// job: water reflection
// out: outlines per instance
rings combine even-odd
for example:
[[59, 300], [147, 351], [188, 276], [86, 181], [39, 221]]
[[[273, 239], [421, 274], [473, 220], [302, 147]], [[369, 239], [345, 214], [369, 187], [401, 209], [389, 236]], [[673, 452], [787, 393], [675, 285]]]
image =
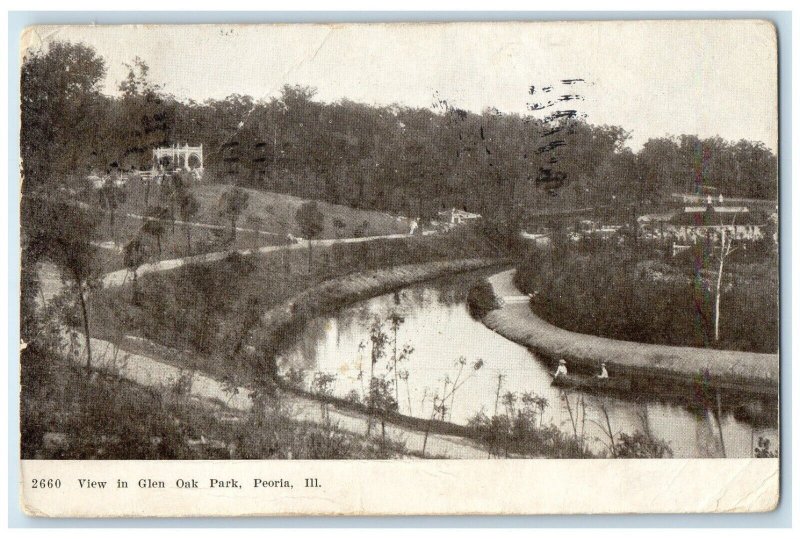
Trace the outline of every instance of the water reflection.
[[[317, 318], [308, 324], [294, 349], [281, 358], [282, 369], [297, 368], [306, 371], [306, 385], [320, 372], [335, 375], [328, 390], [338, 397], [362, 398], [369, 393], [370, 369], [390, 382], [390, 396], [395, 399], [400, 413], [426, 418], [435, 417], [464, 425], [480, 411], [490, 416], [505, 412], [502, 395], [513, 393], [518, 398], [527, 393], [547, 402], [539, 412], [538, 422], [556, 425], [564, 432], [582, 437], [593, 452], [608, 450], [611, 433], [617, 440], [622, 433], [646, 432], [667, 442], [674, 457], [751, 457], [759, 437], [767, 437], [773, 450], [778, 446], [777, 428], [753, 427], [725, 413], [718, 425], [715, 413], [707, 411], [694, 412], [683, 406], [650, 400], [638, 402], [572, 391], [566, 394], [551, 386], [551, 378], [545, 365], [526, 349], [498, 335], [470, 316], [464, 301], [470, 282], [446, 281], [416, 286], [361, 302], [332, 316]], [[377, 320], [387, 335], [386, 353], [373, 364], [371, 334]], [[407, 345], [414, 349], [395, 367], [395, 344], [399, 355]], [[392, 326], [391, 316], [403, 319]], [[482, 366], [474, 368], [479, 359]]]

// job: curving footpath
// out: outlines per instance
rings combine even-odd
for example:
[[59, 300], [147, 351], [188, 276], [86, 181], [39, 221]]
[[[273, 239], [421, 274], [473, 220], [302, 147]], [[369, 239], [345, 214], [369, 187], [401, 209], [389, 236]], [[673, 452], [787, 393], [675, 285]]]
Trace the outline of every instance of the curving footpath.
[[483, 319], [485, 325], [506, 338], [528, 347], [540, 356], [552, 361], [563, 359], [580, 370], [595, 371], [601, 361], [605, 361], [611, 372], [631, 375], [634, 382], [640, 381], [643, 388], [667, 382], [666, 387], [692, 384], [707, 372], [710, 386], [724, 390], [777, 398], [779, 389], [779, 355], [641, 343], [617, 340], [572, 332], [556, 327], [537, 316], [530, 307], [529, 300], [513, 283], [514, 269], [493, 275], [488, 279], [497, 297], [501, 299], [501, 307], [486, 314]]
[[[354, 238], [327, 239], [317, 240], [305, 240], [297, 243], [286, 245], [271, 245], [253, 249], [249, 249], [213, 252], [144, 264], [137, 269], [137, 275], [141, 276], [150, 273], [161, 272], [176, 269], [188, 264], [216, 262], [222, 260], [234, 252], [244, 256], [248, 256], [265, 254], [288, 250], [295, 250], [308, 248], [309, 244], [313, 247], [320, 246], [329, 246], [334, 244], [357, 243], [381, 240], [392, 240], [412, 237], [406, 233], [389, 235]], [[107, 273], [100, 281], [104, 288], [123, 286], [132, 273], [128, 268]]]

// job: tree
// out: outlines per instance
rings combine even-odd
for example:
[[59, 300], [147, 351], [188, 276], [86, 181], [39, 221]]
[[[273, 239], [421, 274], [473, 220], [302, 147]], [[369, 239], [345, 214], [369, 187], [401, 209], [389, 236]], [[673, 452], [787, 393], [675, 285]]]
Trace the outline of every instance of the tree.
[[184, 223], [187, 241], [187, 254], [191, 255], [191, 228], [192, 224], [189, 222], [198, 214], [200, 207], [199, 202], [193, 194], [185, 190], [181, 194], [178, 203], [178, 209], [181, 219]]
[[383, 322], [377, 316], [370, 328], [370, 340], [372, 345], [370, 356], [371, 357], [368, 389], [367, 403], [370, 414], [368, 429], [368, 434], [370, 433], [372, 424], [372, 416], [376, 407], [377, 401], [383, 401], [386, 396], [380, 389], [386, 389], [385, 384], [378, 383], [375, 376], [375, 366], [386, 354], [385, 348], [389, 341], [389, 337], [384, 330]]
[[171, 222], [171, 230], [174, 235], [175, 229], [175, 223], [177, 211], [177, 205], [182, 194], [185, 190], [185, 186], [178, 172], [165, 176], [161, 184], [160, 195], [161, 202], [165, 204], [168, 211], [168, 216]]
[[230, 221], [232, 237], [235, 242], [236, 237], [236, 223], [242, 212], [247, 208], [249, 200], [249, 194], [245, 191], [239, 188], [234, 187], [226, 191], [221, 195], [220, 202], [222, 206], [222, 212]]
[[145, 246], [139, 234], [125, 245], [123, 256], [123, 261], [126, 268], [131, 271], [133, 276], [132, 293], [132, 302], [135, 306], [139, 304], [139, 299], [138, 278], [137, 274], [138, 268], [146, 261], [147, 254]]
[[27, 255], [24, 259], [29, 260], [48, 259], [58, 267], [76, 295], [82, 318], [87, 358], [86, 371], [92, 371], [92, 358], [88, 295], [99, 273], [99, 265], [96, 258], [96, 248], [91, 244], [95, 237], [98, 224], [98, 216], [72, 204], [39, 199], [25, 199], [23, 206], [22, 222], [24, 229], [23, 248]]
[[105, 62], [90, 46], [57, 41], [51, 43], [46, 50], [26, 51], [21, 72], [21, 122], [20, 145], [23, 176], [26, 181], [23, 188], [54, 180], [56, 174], [73, 173], [91, 161], [92, 152], [97, 149], [99, 126], [106, 100], [100, 94], [100, 84], [106, 72]]
[[315, 372], [311, 384], [311, 392], [324, 398], [320, 402], [323, 421], [330, 421], [330, 416], [327, 403], [325, 399], [331, 397], [333, 393], [333, 387], [336, 381], [336, 374], [332, 374], [321, 371]]
[[735, 230], [735, 219], [731, 237], [728, 237], [726, 228], [723, 227], [721, 231], [721, 239], [719, 261], [719, 265], [716, 283], [715, 305], [714, 318], [714, 339], [717, 343], [720, 338], [720, 317], [721, 291], [724, 263], [725, 259], [738, 248], [732, 247], [733, 241], [733, 237]]
[[340, 219], [338, 218], [334, 218], [332, 222], [333, 225], [336, 231], [336, 234], [337, 238], [341, 237], [346, 227], [346, 223]]
[[160, 88], [159, 86], [151, 83], [147, 78], [149, 71], [149, 67], [140, 57], [136, 56], [133, 60], [131, 64], [124, 64], [128, 69], [128, 73], [123, 81], [119, 84], [118, 88], [124, 97], [133, 97], [157, 92]]
[[102, 208], [109, 213], [109, 223], [113, 240], [116, 242], [116, 212], [119, 206], [125, 202], [127, 195], [124, 189], [117, 186], [112, 178], [108, 177], [100, 191], [100, 199]]
[[397, 335], [400, 327], [404, 321], [404, 317], [396, 313], [392, 313], [389, 317], [392, 333], [393, 354], [392, 357], [392, 369], [394, 376], [394, 382], [395, 400], [399, 405], [399, 384], [398, 361], [398, 346]]
[[312, 264], [312, 240], [320, 235], [324, 229], [324, 215], [319, 209], [316, 201], [309, 201], [300, 206], [296, 213], [296, 220], [300, 228], [302, 236], [308, 239], [309, 254], [308, 271], [311, 272]]
[[106, 135], [109, 144], [113, 145], [115, 150], [114, 159], [127, 166], [140, 167], [152, 165], [152, 148], [174, 143], [174, 128], [179, 106], [173, 97], [165, 94], [161, 86], [148, 80], [149, 68], [146, 63], [137, 57], [131, 64], [126, 64], [128, 71], [127, 77], [119, 86], [121, 97], [114, 101], [113, 116], [109, 122], [109, 128]]
[[162, 256], [162, 246], [161, 239], [166, 230], [164, 222], [169, 216], [169, 210], [166, 208], [158, 206], [149, 207], [146, 214], [144, 223], [141, 230], [145, 233], [154, 237], [156, 241], [159, 258]]

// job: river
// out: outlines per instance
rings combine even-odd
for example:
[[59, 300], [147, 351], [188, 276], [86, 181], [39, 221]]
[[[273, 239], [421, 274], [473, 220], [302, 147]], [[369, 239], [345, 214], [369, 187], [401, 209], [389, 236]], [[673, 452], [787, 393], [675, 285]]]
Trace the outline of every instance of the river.
[[[313, 381], [325, 373], [331, 381], [324, 386], [335, 396], [342, 397], [353, 394], [362, 398], [368, 386], [374, 324], [379, 321], [384, 340], [383, 355], [374, 365], [374, 374], [390, 381], [389, 392], [398, 399], [400, 413], [425, 418], [431, 418], [435, 397], [451, 394], [446, 403], [445, 420], [464, 425], [480, 411], [490, 416], [506, 410], [503, 395], [512, 392], [518, 399], [526, 392], [546, 399], [548, 403], [540, 419], [544, 425], [553, 424], [566, 433], [582, 436], [592, 451], [600, 452], [606, 449], [609, 440], [605, 410], [616, 440], [621, 433], [650, 432], [652, 436], [666, 441], [675, 458], [722, 457], [721, 430], [725, 457], [751, 457], [760, 436], [769, 439], [771, 451], [779, 448], [777, 427], [755, 427], [736, 419], [729, 413], [723, 413], [720, 430], [712, 412], [692, 411], [685, 405], [642, 398], [637, 400], [595, 396], [572, 391], [567, 395], [552, 387], [548, 367], [527, 349], [498, 335], [470, 316], [465, 301], [470, 285], [482, 275], [474, 273], [420, 284], [354, 304], [332, 315], [314, 319], [302, 332], [295, 346], [281, 358], [282, 370], [293, 368], [303, 371], [305, 387], [313, 390]], [[398, 356], [406, 345], [413, 347], [407, 358], [399, 362], [397, 392], [394, 387], [395, 334]], [[395, 332], [390, 320], [392, 316], [399, 320]]]

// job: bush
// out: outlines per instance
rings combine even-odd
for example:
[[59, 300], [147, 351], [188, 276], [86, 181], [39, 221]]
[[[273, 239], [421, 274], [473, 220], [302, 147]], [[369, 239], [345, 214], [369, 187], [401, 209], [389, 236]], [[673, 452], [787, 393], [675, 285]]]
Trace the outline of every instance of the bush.
[[106, 374], [96, 373], [90, 378], [81, 367], [61, 361], [50, 354], [30, 346], [21, 353], [21, 450], [22, 458], [57, 459], [183, 459], [193, 457], [185, 444], [186, 433], [175, 419], [174, 403], [168, 402], [157, 391], [144, 388]]
[[714, 318], [718, 261], [701, 250], [674, 258], [659, 258], [658, 253], [622, 246], [604, 246], [594, 253], [587, 253], [579, 245], [556, 253], [553, 260], [546, 256], [531, 256], [519, 265], [514, 282], [521, 291], [535, 295], [532, 308], [536, 314], [556, 326], [570, 331], [629, 341], [682, 346], [704, 347], [774, 354], [778, 348], [778, 285], [777, 264], [771, 259], [753, 263], [749, 253], [739, 251], [724, 263], [719, 341], [715, 341]]
[[576, 438], [560, 431], [556, 425], [537, 425], [535, 418], [525, 412], [499, 414], [489, 417], [481, 412], [469, 420], [468, 426], [475, 431], [478, 439], [487, 447], [490, 454], [507, 457], [512, 454], [528, 456], [542, 456], [550, 458], [591, 458], [595, 456]]
[[319, 425], [297, 421], [292, 414], [292, 410], [277, 398], [259, 399], [249, 414], [232, 422], [222, 422], [215, 413], [231, 416], [222, 403], [200, 403], [189, 399], [187, 378], [183, 377], [171, 388], [146, 388], [107, 373], [96, 372], [90, 377], [78, 366], [63, 361], [30, 345], [22, 353], [21, 392], [21, 456], [26, 459], [224, 459], [232, 458], [259, 459], [275, 458], [296, 459], [388, 458], [404, 451], [403, 445], [377, 443], [343, 431], [326, 419]]
[[638, 431], [633, 434], [621, 433], [614, 446], [614, 453], [617, 458], [667, 458], [672, 457], [672, 451], [669, 446], [665, 441], [650, 437]]
[[305, 423], [292, 420], [293, 409], [278, 396], [257, 398], [252, 409], [237, 435], [237, 458], [248, 459], [320, 459], [324, 460], [370, 458], [390, 458], [393, 454], [404, 451], [400, 446], [385, 447], [343, 431], [337, 425], [326, 418], [319, 424]]
[[494, 291], [491, 285], [486, 279], [482, 279], [475, 284], [469, 291], [467, 297], [467, 302], [469, 310], [472, 316], [477, 318], [481, 318], [489, 312], [502, 306], [500, 300], [495, 296]]

